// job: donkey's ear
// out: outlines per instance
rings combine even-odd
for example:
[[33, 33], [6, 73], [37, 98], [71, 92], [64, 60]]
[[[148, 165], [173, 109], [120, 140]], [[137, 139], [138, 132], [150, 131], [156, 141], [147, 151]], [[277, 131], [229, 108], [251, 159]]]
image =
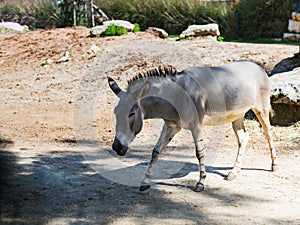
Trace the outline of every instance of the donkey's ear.
[[123, 92], [120, 88], [115, 80], [110, 77], [106, 77], [108, 78], [108, 82], [111, 89], [115, 94], [119, 97], [122, 92]]
[[148, 80], [137, 93], [136, 98], [136, 99], [140, 99], [147, 95], [149, 93], [151, 86], [151, 84]]

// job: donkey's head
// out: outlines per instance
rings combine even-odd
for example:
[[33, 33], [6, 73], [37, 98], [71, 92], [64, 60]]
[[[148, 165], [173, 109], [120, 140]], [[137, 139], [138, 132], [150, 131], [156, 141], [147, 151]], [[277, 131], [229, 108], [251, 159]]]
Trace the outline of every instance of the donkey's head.
[[121, 90], [116, 81], [109, 77], [108, 78], [108, 82], [111, 89], [119, 98], [119, 101], [117, 105], [114, 110], [116, 117], [116, 133], [114, 141], [112, 147], [117, 153], [117, 154], [122, 156], [126, 154], [129, 145], [134, 139], [137, 134], [141, 131], [143, 124], [143, 114], [142, 109], [140, 105], [140, 99], [144, 97], [149, 91], [151, 86], [150, 82], [146, 82], [142, 87], [137, 90], [124, 92], [126, 91]]

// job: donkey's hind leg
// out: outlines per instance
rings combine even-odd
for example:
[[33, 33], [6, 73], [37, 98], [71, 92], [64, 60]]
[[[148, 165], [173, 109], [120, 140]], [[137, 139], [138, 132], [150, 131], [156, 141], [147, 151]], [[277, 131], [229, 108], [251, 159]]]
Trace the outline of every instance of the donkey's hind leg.
[[244, 125], [244, 118], [242, 117], [237, 120], [233, 122], [232, 121], [232, 125], [238, 141], [238, 152], [237, 157], [235, 162], [234, 167], [229, 173], [227, 177], [227, 180], [231, 180], [235, 179], [236, 175], [241, 171], [242, 163], [242, 158], [245, 151], [248, 140], [248, 135], [246, 132]]
[[270, 115], [270, 111], [264, 109], [260, 110], [256, 108], [252, 108], [253, 111], [257, 117], [263, 129], [263, 133], [268, 142], [271, 155], [272, 163], [271, 168], [273, 172], [274, 172], [278, 170], [278, 166], [276, 150], [273, 143], [271, 127], [269, 117]]

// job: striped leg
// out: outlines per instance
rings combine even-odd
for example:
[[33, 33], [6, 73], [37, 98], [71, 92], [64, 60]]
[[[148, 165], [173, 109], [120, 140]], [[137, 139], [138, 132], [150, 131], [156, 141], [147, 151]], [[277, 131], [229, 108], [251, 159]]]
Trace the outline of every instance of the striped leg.
[[271, 163], [271, 168], [273, 172], [277, 171], [278, 170], [278, 166], [276, 150], [273, 143], [271, 128], [269, 117], [269, 111], [264, 110], [252, 109], [256, 115], [263, 129], [263, 131], [264, 135], [268, 142], [271, 155], [272, 165]]
[[244, 119], [243, 117], [233, 122], [232, 123], [233, 128], [235, 133], [237, 137], [238, 143], [238, 152], [236, 160], [234, 166], [233, 170], [229, 172], [228, 177], [227, 175], [227, 180], [233, 180], [236, 176], [241, 170], [242, 164], [242, 158], [245, 151], [248, 140], [248, 135], [246, 132], [244, 125]]
[[144, 191], [150, 188], [150, 182], [153, 175], [156, 164], [160, 153], [167, 145], [172, 139], [176, 133], [178, 133], [181, 129], [181, 128], [175, 125], [165, 123], [162, 132], [158, 141], [153, 150], [151, 160], [148, 167], [147, 171], [143, 180], [140, 187], [140, 191]]
[[197, 192], [203, 191], [204, 189], [204, 181], [206, 177], [204, 160], [205, 154], [205, 150], [203, 140], [203, 133], [202, 128], [198, 127], [196, 127], [192, 132], [193, 137], [196, 151], [196, 156], [199, 162], [199, 167], [200, 171], [199, 180], [196, 185], [194, 190]]

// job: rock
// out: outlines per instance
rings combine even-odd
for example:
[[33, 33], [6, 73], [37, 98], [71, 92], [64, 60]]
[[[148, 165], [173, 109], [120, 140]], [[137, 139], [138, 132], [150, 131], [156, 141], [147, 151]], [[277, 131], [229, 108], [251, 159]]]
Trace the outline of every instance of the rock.
[[63, 55], [57, 60], [57, 63], [60, 63], [69, 61], [70, 57], [70, 52], [69, 51], [65, 51]]
[[294, 21], [300, 21], [300, 13], [294, 12], [292, 12], [291, 16]]
[[94, 54], [96, 54], [101, 51], [101, 47], [100, 49], [97, 45], [93, 44], [90, 48], [90, 52]]
[[107, 26], [102, 25], [100, 26], [96, 26], [91, 28], [90, 32], [91, 36], [101, 36], [101, 34], [102, 34], [106, 31], [107, 27]]
[[300, 55], [299, 53], [295, 53], [293, 57], [286, 58], [282, 60], [278, 63], [275, 65], [270, 74], [271, 77], [274, 74], [286, 72], [291, 71], [296, 68], [299, 67], [300, 67]]
[[46, 59], [42, 64], [42, 66], [47, 66], [51, 64], [52, 64], [52, 60], [50, 59]]
[[300, 34], [292, 33], [284, 33], [283, 36], [283, 40], [298, 41], [300, 41]]
[[103, 22], [103, 26], [107, 27], [111, 25], [112, 24], [114, 24], [118, 26], [121, 26], [127, 29], [127, 31], [131, 32], [132, 30], [133, 32], [134, 26], [135, 25], [127, 21], [123, 20], [108, 20], [110, 21], [105, 21]]
[[166, 38], [168, 37], [168, 33], [164, 30], [160, 28], [152, 27], [150, 27], [145, 31], [151, 33], [160, 37], [161, 38]]
[[26, 31], [26, 27], [28, 26], [23, 26], [18, 23], [12, 22], [1, 22], [0, 25], [0, 29], [1, 27], [5, 28], [10, 29], [16, 32], [24, 32]]
[[204, 25], [191, 25], [184, 31], [180, 34], [180, 38], [194, 37], [211, 35], [212, 36], [219, 36], [220, 34], [218, 26], [218, 24], [208, 24]]
[[300, 33], [300, 21], [298, 21], [290, 19], [288, 24], [288, 28], [289, 32], [291, 32]]
[[101, 48], [94, 44], [90, 47], [89, 51], [87, 51], [87, 54], [82, 55], [83, 60], [84, 59], [88, 59], [89, 60], [97, 56], [97, 55], [101, 50]]
[[275, 125], [290, 125], [300, 120], [300, 72], [299, 68], [289, 72], [281, 73], [276, 74], [270, 77], [271, 91], [271, 104], [275, 114], [271, 119], [271, 123]]

